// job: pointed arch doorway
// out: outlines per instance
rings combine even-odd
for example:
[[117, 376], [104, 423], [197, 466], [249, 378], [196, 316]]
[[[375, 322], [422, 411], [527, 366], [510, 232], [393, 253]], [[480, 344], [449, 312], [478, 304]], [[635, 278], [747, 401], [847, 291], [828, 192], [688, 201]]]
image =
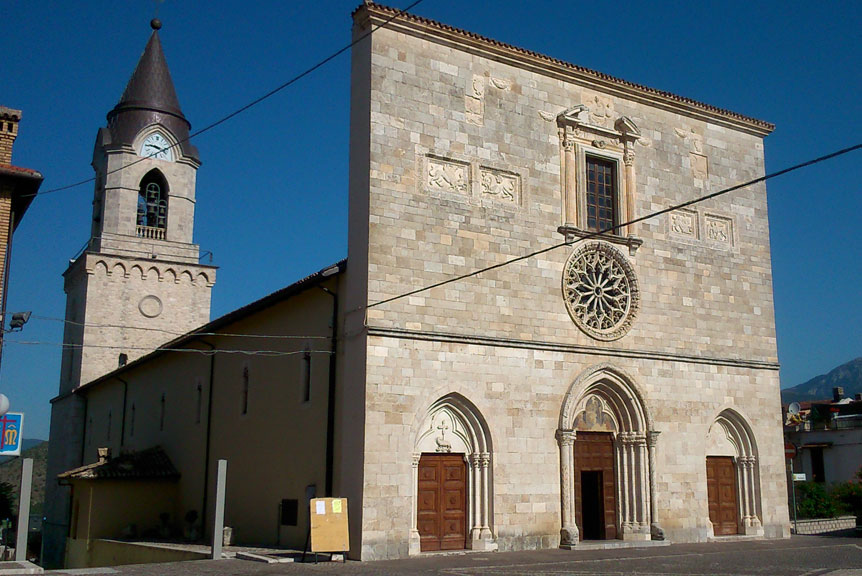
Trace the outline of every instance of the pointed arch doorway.
[[748, 535], [763, 535], [761, 515], [758, 451], [754, 434], [744, 417], [736, 410], [728, 408], [719, 413], [708, 430], [706, 460], [707, 506], [713, 536]]
[[493, 478], [491, 437], [484, 419], [474, 405], [461, 395], [453, 393], [438, 399], [428, 410], [415, 437], [413, 457], [413, 490], [414, 500], [409, 549], [410, 555], [428, 551], [464, 549], [493, 550], [497, 548], [493, 531], [492, 496]]
[[582, 539], [661, 540], [664, 536], [657, 519], [655, 493], [655, 446], [659, 433], [653, 429], [641, 395], [631, 379], [620, 370], [607, 363], [589, 368], [571, 386], [564, 399], [556, 436], [560, 450], [561, 512], [561, 548], [573, 548]]

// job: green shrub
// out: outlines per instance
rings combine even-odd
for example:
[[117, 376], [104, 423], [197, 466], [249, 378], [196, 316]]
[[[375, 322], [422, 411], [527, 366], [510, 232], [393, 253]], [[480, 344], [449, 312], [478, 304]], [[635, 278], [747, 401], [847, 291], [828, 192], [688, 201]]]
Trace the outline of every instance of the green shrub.
[[825, 489], [821, 483], [811, 482], [801, 482], [796, 485], [797, 513], [799, 518], [803, 519], [814, 518], [827, 518], [834, 517], [839, 515], [839, 509], [834, 498]]
[[857, 480], [840, 483], [832, 487], [831, 494], [841, 512], [858, 516], [862, 516], [862, 467], [856, 474]]

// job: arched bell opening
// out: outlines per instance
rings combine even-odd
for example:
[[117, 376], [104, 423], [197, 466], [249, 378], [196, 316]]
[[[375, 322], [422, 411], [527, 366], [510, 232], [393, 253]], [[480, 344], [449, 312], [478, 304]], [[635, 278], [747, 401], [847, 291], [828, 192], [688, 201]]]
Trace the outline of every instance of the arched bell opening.
[[602, 364], [587, 370], [571, 386], [564, 400], [556, 436], [560, 450], [561, 510], [561, 548], [572, 548], [585, 539], [662, 540], [664, 535], [658, 523], [655, 498], [655, 448], [658, 432], [654, 431], [641, 394], [630, 377], [611, 365]]
[[725, 409], [718, 414], [709, 429], [707, 441], [706, 469], [709, 522], [713, 536], [746, 535], [763, 535], [758, 452], [754, 434], [745, 418], [734, 409]]
[[410, 555], [429, 551], [462, 549], [493, 550], [497, 548], [493, 530], [492, 497], [493, 489], [492, 446], [487, 424], [477, 408], [463, 396], [453, 393], [439, 399], [430, 406], [415, 437], [412, 466], [414, 504], [412, 510], [410, 541]]
[[166, 239], [169, 189], [167, 180], [159, 169], [152, 169], [141, 179], [137, 204], [136, 233], [138, 237], [162, 240]]

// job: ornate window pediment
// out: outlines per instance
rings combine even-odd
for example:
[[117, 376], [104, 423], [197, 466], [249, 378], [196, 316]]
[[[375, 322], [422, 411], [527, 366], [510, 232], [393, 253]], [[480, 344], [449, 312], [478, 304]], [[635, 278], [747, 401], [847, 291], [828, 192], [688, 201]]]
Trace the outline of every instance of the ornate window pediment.
[[635, 218], [634, 208], [636, 189], [634, 164], [635, 160], [634, 145], [642, 135], [634, 122], [628, 117], [620, 116], [615, 119], [610, 102], [596, 97], [597, 108], [592, 110], [584, 104], [574, 105], [556, 116], [561, 146], [561, 181], [564, 221], [558, 230], [569, 240], [597, 232], [606, 232], [602, 235], [611, 242], [627, 244], [632, 255], [643, 242], [634, 236], [633, 226], [623, 224]]

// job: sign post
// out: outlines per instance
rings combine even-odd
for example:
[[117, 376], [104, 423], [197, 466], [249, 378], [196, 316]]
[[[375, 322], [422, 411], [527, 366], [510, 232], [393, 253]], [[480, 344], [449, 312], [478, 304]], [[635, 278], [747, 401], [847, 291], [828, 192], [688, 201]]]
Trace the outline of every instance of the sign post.
[[790, 442], [785, 442], [785, 457], [789, 460], [788, 477], [788, 484], [791, 490], [794, 528], [794, 533], [798, 533], [797, 512], [797, 508], [795, 490], [795, 477], [793, 467], [793, 460], [796, 456], [798, 451], [795, 445]]

